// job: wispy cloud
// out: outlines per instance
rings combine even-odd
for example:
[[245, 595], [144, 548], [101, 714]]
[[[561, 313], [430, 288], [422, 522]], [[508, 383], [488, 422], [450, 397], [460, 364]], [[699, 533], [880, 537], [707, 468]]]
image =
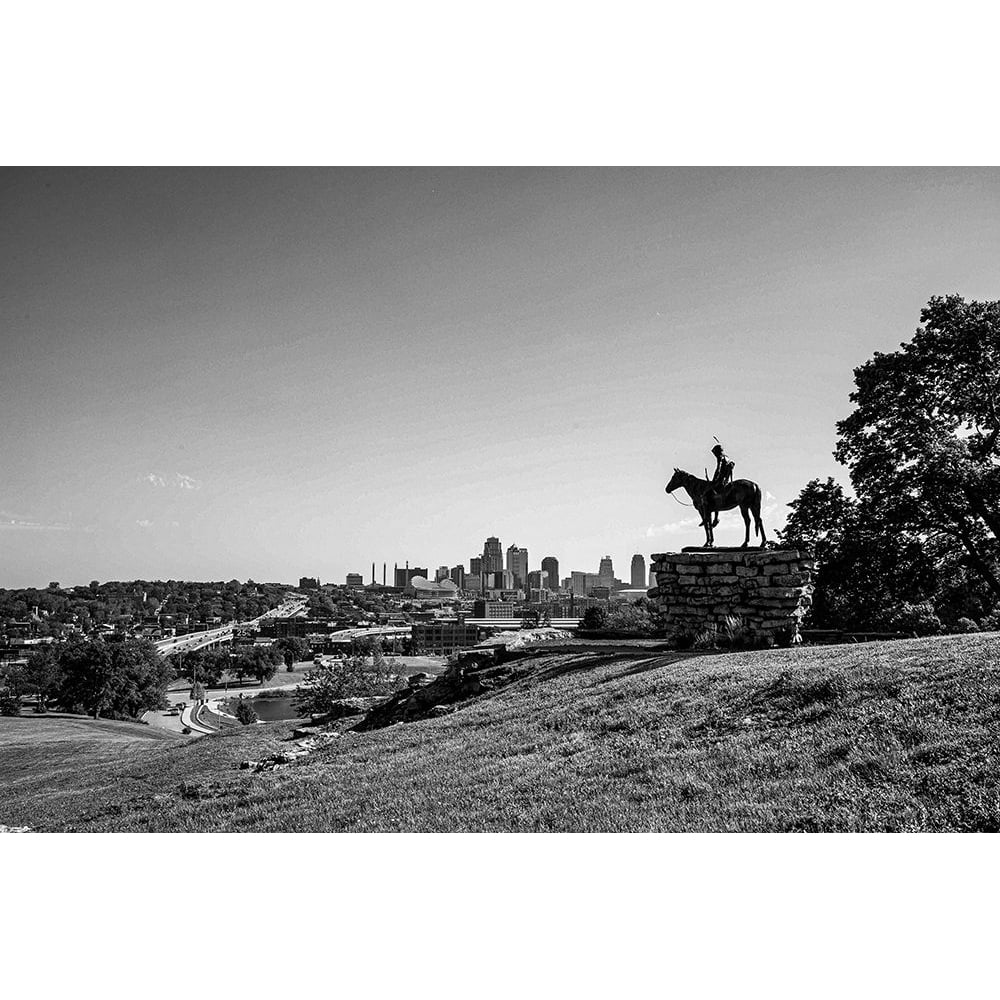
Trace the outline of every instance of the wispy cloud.
[[[659, 525], [650, 525], [646, 530], [646, 538], [652, 538], [671, 535], [689, 530], [700, 525], [701, 517], [691, 517], [673, 522], [669, 522]], [[771, 503], [763, 506], [761, 512], [762, 519], [767, 527], [769, 520], [779, 509], [780, 505], [776, 503]], [[772, 500], [776, 499], [770, 494], [766, 494]], [[738, 509], [735, 514], [739, 514]]]
[[185, 490], [200, 490], [203, 485], [202, 481], [176, 471], [172, 476], [166, 477], [155, 472], [150, 472], [145, 475], [138, 477], [138, 481], [147, 483], [158, 488], [173, 488]]
[[5, 512], [0, 511], [0, 530], [65, 531], [73, 530], [70, 525], [62, 522], [45, 522], [21, 517], [11, 516]]
[[146, 519], [136, 520], [136, 525], [143, 529], [147, 529], [153, 526], [153, 521]]
[[660, 525], [650, 525], [646, 531], [646, 537], [650, 538], [673, 534], [687, 530], [700, 524], [700, 517], [693, 517], [674, 522], [670, 522]]

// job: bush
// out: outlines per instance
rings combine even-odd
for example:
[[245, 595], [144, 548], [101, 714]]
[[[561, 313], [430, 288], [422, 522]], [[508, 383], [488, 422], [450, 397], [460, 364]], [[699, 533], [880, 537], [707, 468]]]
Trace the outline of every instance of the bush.
[[256, 712], [247, 700], [241, 700], [236, 708], [235, 715], [236, 719], [244, 726], [252, 725], [258, 721], [258, 716]]
[[694, 649], [718, 649], [719, 632], [715, 626], [712, 626], [699, 633], [695, 636], [692, 644]]
[[345, 698], [374, 696], [391, 694], [405, 686], [394, 659], [384, 657], [379, 649], [374, 649], [370, 665], [363, 656], [354, 656], [318, 664], [306, 676], [304, 683], [296, 689], [294, 706], [304, 714], [313, 715], [329, 714], [335, 703]]
[[607, 627], [608, 615], [606, 608], [598, 606], [593, 606], [586, 609], [581, 621], [580, 626], [581, 630], [588, 631], [601, 631]]
[[0, 692], [0, 716], [12, 717], [21, 715], [21, 704], [20, 697], [8, 689], [5, 689]]
[[993, 631], [1000, 631], [1000, 608], [982, 619], [981, 626], [982, 631], [992, 632]]
[[934, 635], [943, 631], [942, 624], [930, 602], [911, 603], [905, 603], [898, 609], [891, 613], [889, 617], [889, 624], [892, 629], [921, 636]]
[[954, 633], [964, 634], [965, 633], [975, 633], [980, 631], [978, 624], [973, 620], [967, 617], [960, 617], [954, 624], [951, 630]]

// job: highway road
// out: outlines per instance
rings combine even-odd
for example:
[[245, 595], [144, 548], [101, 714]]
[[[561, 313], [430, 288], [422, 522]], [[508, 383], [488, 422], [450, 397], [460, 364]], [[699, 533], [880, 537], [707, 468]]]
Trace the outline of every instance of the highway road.
[[280, 617], [290, 617], [302, 614], [308, 602], [308, 598], [296, 598], [286, 602], [256, 618], [245, 622], [227, 624], [215, 629], [176, 636], [156, 641], [154, 645], [163, 656], [177, 653], [188, 652], [231, 639], [236, 628], [259, 628], [261, 622], [269, 618]]

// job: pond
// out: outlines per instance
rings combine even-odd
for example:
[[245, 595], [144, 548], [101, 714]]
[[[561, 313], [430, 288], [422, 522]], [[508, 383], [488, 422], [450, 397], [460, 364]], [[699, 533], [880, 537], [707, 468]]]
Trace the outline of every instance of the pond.
[[289, 696], [270, 698], [259, 698], [247, 699], [256, 712], [260, 721], [265, 722], [291, 720], [305, 718], [303, 714], [294, 707], [293, 697]]

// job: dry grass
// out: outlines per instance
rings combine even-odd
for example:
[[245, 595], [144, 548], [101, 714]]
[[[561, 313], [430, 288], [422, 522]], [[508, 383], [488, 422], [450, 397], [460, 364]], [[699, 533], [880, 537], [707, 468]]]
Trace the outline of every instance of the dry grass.
[[558, 830], [569, 831], [1000, 830], [1000, 670], [1000, 638], [976, 635], [890, 643], [703, 656], [653, 654], [538, 654], [532, 675], [493, 695], [480, 698], [448, 717], [362, 734], [347, 733], [330, 748], [276, 772], [252, 774], [234, 769], [237, 762], [280, 750], [291, 726], [276, 723], [178, 745], [135, 742], [129, 747], [88, 748], [76, 767], [20, 754], [28, 773], [17, 776], [8, 764], [9, 738], [0, 755], [0, 786], [11, 790], [0, 804], [0, 824], [71, 830]]

